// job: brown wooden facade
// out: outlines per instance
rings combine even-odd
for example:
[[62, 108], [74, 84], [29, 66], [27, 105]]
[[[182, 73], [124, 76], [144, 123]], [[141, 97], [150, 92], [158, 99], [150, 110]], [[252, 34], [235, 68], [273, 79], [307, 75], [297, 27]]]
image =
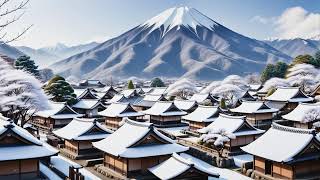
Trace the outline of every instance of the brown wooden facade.
[[188, 121], [189, 123], [189, 128], [191, 131], [195, 131], [199, 129], [201, 129], [208, 126], [211, 122], [200, 122], [192, 121]]
[[260, 129], [269, 129], [272, 123], [273, 113], [271, 112], [267, 113], [260, 113], [246, 114], [242, 114], [246, 116], [247, 121], [255, 127], [259, 128]]
[[72, 121], [72, 119], [54, 119], [49, 117], [47, 118], [38, 116], [34, 116], [31, 121], [31, 125], [32, 124], [37, 127], [44, 130], [51, 130], [55, 128], [59, 128], [63, 127]]
[[156, 125], [162, 126], [163, 124], [163, 126], [170, 125], [181, 124], [181, 116], [158, 116], [150, 115], [150, 122]]

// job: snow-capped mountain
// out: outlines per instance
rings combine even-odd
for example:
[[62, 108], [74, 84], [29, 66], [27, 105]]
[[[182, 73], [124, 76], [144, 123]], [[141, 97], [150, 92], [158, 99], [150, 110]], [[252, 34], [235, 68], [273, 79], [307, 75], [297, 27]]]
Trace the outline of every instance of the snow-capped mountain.
[[318, 37], [312, 37], [314, 38], [306, 39], [299, 38], [291, 39], [284, 39], [266, 40], [265, 42], [282, 52], [294, 58], [295, 57], [299, 55], [308, 54], [312, 55], [316, 53], [316, 52], [320, 50], [320, 40], [315, 39]]
[[46, 67], [58, 61], [69, 57], [88, 50], [93, 48], [99, 44], [100, 43], [92, 42], [91, 43], [73, 46], [67, 46], [61, 43], [57, 43], [55, 46], [39, 48], [40, 49], [34, 49], [29, 47], [23, 46], [17, 46], [16, 48], [20, 50], [22, 52], [28, 55], [41, 67]]
[[292, 58], [265, 43], [242, 35], [235, 32], [212, 20], [195, 9], [186, 7], [178, 7], [176, 8], [171, 8], [165, 11], [136, 27], [115, 38], [109, 40], [101, 44], [94, 48], [61, 61], [49, 66], [56, 72], [67, 77], [89, 78], [105, 80], [111, 77], [116, 78], [129, 77], [133, 76], [141, 78], [151, 78], [155, 76], [159, 76], [171, 78], [178, 77], [186, 77], [206, 80], [209, 79], [220, 79], [229, 74], [238, 74], [242, 75], [247, 73], [258, 72], [268, 63], [279, 61], [288, 61]]

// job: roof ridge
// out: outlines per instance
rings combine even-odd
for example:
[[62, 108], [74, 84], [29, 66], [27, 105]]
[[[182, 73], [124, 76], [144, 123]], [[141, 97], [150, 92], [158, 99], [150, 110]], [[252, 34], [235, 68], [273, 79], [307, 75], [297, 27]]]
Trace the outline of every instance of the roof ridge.
[[94, 122], [98, 120], [95, 118], [80, 118], [77, 117], [73, 119], [80, 122]]
[[139, 122], [132, 120], [128, 118], [123, 119], [125, 120], [125, 122], [131, 125], [143, 127], [149, 127], [154, 125], [151, 123], [147, 123]]
[[190, 162], [186, 159], [182, 157], [176, 153], [173, 153], [172, 156], [174, 159], [186, 165], [190, 166], [194, 166], [194, 163]]
[[315, 129], [305, 129], [297, 128], [281, 125], [277, 123], [273, 122], [271, 126], [272, 126], [272, 128], [283, 131], [295, 133], [302, 134], [311, 134], [315, 135]]
[[244, 119], [247, 117], [245, 116], [234, 116], [221, 113], [219, 113], [219, 116], [226, 117], [233, 119]]

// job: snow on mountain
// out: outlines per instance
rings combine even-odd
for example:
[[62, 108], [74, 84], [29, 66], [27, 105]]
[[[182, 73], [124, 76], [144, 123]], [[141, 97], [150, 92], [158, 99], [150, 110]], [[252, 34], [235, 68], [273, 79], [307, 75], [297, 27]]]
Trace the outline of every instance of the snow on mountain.
[[25, 54], [26, 54], [32, 58], [36, 63], [38, 65], [41, 67], [46, 67], [58, 61], [88, 50], [98, 45], [98, 43], [94, 42], [91, 43], [73, 46], [70, 47], [65, 45], [61, 43], [57, 43], [55, 46], [39, 48], [40, 49], [34, 49], [29, 47], [23, 46], [17, 46], [16, 48], [18, 49]]
[[25, 54], [16, 48], [7, 44], [1, 43], [0, 44], [0, 53], [1, 55], [5, 55], [13, 59], [16, 59], [21, 56]]
[[273, 47], [286, 54], [294, 58], [295, 57], [299, 55], [308, 54], [312, 55], [316, 53], [316, 52], [320, 50], [320, 40], [316, 40], [316, 37], [315, 37], [311, 39], [293, 38], [295, 39], [281, 39], [267, 40], [263, 42], [265, 42]]
[[126, 78], [134, 76], [141, 78], [150, 78], [157, 76], [172, 78], [183, 77], [200, 79], [205, 80], [220, 79], [230, 74], [237, 74], [242, 75], [254, 72], [260, 72], [267, 63], [273, 63], [277, 61], [283, 61], [287, 62], [292, 58], [265, 43], [257, 40], [246, 37], [231, 30], [212, 20], [195, 9], [186, 7], [179, 7], [169, 9], [134, 28], [87, 51], [58, 62], [50, 66], [55, 72], [67, 77], [90, 78], [103, 80], [113, 78]]

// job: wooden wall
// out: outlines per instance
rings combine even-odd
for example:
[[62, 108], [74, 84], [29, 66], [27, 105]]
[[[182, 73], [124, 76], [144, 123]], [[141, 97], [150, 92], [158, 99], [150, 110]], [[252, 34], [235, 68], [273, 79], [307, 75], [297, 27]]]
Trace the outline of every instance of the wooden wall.
[[0, 176], [6, 175], [10, 175], [26, 173], [38, 173], [39, 167], [39, 160], [37, 159], [32, 159], [28, 160], [24, 160], [6, 161], [0, 162]]
[[[276, 162], [272, 162], [271, 168], [271, 172], [270, 176], [277, 178], [286, 179], [293, 179], [294, 176], [293, 169], [291, 166], [284, 164]], [[254, 159], [254, 168], [255, 170], [264, 174], [265, 174], [265, 159], [255, 156]]]
[[108, 126], [112, 128], [116, 128], [116, 129], [120, 127], [119, 123], [122, 121], [122, 118], [114, 117], [107, 117], [106, 116], [105, 121], [106, 126]]
[[211, 123], [200, 122], [188, 121], [189, 123], [190, 130], [197, 130], [205, 127]]

